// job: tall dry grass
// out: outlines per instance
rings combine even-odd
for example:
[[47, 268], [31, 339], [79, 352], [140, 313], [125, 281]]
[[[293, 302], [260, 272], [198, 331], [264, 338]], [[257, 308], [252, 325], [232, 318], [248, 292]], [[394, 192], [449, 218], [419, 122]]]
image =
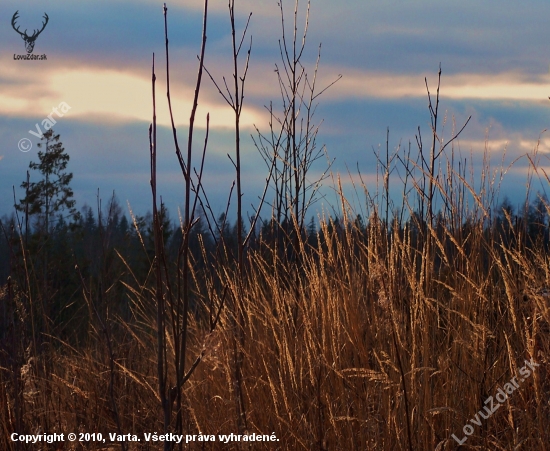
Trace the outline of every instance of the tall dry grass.
[[[235, 343], [231, 308], [222, 309], [218, 327], [210, 332], [211, 318], [224, 295], [220, 287], [235, 293], [242, 288], [243, 342], [238, 344], [244, 357], [242, 370], [248, 432], [276, 434], [280, 442], [256, 443], [249, 449], [313, 450], [394, 450], [459, 449], [451, 434], [463, 438], [463, 427], [517, 372], [527, 358], [540, 365], [493, 415], [477, 427], [460, 449], [545, 450], [550, 442], [549, 370], [548, 363], [550, 314], [547, 293], [538, 289], [550, 284], [547, 245], [529, 241], [524, 227], [508, 214], [500, 225], [488, 223], [486, 215], [494, 206], [480, 201], [494, 197], [472, 192], [478, 203], [466, 210], [458, 201], [449, 203], [433, 225], [416, 222], [412, 213], [406, 222], [385, 224], [374, 205], [365, 229], [359, 225], [343, 194], [340, 223], [322, 217], [316, 237], [299, 234], [301, 265], [290, 263], [271, 241], [261, 239], [246, 253], [246, 276], [238, 288], [238, 268], [230, 264], [213, 267], [214, 275], [194, 271], [192, 277], [196, 303], [203, 305], [189, 318], [189, 367], [196, 354], [203, 359], [184, 388], [184, 433], [227, 434], [237, 431], [239, 414], [236, 410], [233, 364]], [[115, 367], [111, 370], [107, 342], [98, 321], [90, 328], [89, 341], [78, 349], [59, 342], [35, 356], [23, 355], [19, 365], [2, 364], [2, 450], [19, 449], [8, 439], [10, 431], [63, 431], [143, 433], [162, 430], [162, 411], [157, 393], [156, 352], [156, 310], [154, 289], [136, 280], [126, 286], [133, 313], [131, 322], [112, 318], [112, 339]], [[461, 174], [452, 171], [443, 175], [453, 184], [437, 182], [449, 200], [469, 185]], [[243, 443], [215, 444], [191, 442], [184, 449], [248, 449]], [[79, 449], [117, 449], [88, 443]], [[141, 444], [128, 449], [158, 449], [152, 444]], [[433, 256], [426, 255], [428, 238], [432, 240]], [[168, 368], [168, 380], [175, 380], [175, 368]], [[116, 404], [115, 410], [110, 394], [111, 376]], [[174, 354], [174, 343], [167, 343], [167, 354]], [[3, 292], [3, 300], [22, 294]]]
[[[305, 209], [288, 209], [283, 225], [274, 214], [254, 239], [243, 239], [243, 230], [238, 231], [237, 251], [219, 238], [216, 259], [212, 260], [204, 245], [198, 254], [192, 252], [188, 241], [198, 213], [204, 152], [199, 175], [191, 179], [191, 130], [186, 163], [174, 140], [186, 185], [186, 210], [181, 232], [184, 239], [176, 261], [169, 261], [164, 250], [161, 209], [156, 207], [156, 127], [150, 127], [152, 189], [154, 198], [155, 258], [145, 279], [134, 275], [133, 263], [118, 254], [124, 273], [103, 274], [97, 283], [80, 278], [88, 321], [80, 322], [86, 340], [71, 344], [53, 336], [35, 333], [36, 314], [40, 294], [30, 290], [32, 269], [24, 260], [22, 277], [10, 280], [0, 294], [4, 326], [0, 368], [0, 449], [11, 451], [31, 449], [154, 450], [164, 447], [144, 440], [143, 433], [183, 430], [184, 434], [226, 435], [244, 429], [247, 433], [275, 434], [280, 441], [224, 444], [193, 441], [181, 447], [190, 450], [249, 449], [284, 450], [458, 450], [464, 427], [485, 405], [485, 401], [518, 374], [526, 359], [540, 365], [493, 415], [480, 421], [459, 449], [542, 450], [550, 449], [549, 298], [543, 288], [550, 286], [547, 219], [529, 231], [528, 210], [517, 215], [498, 210], [497, 200], [504, 170], [492, 170], [486, 155], [480, 174], [467, 170], [475, 165], [455, 156], [454, 138], [444, 144], [438, 134], [439, 84], [434, 104], [428, 92], [432, 122], [431, 148], [424, 148], [419, 138], [417, 156], [399, 150], [381, 162], [383, 186], [378, 193], [365, 192], [369, 219], [363, 227], [337, 180], [333, 185], [340, 198], [339, 218], [320, 216], [318, 231], [304, 231]], [[71, 443], [31, 446], [9, 440], [11, 432], [31, 434], [81, 432], [136, 434], [142, 441], [138, 443]], [[290, 183], [295, 155], [275, 152], [285, 170], [272, 163], [270, 172], [283, 174], [276, 184]], [[391, 176], [395, 168], [402, 177], [402, 202], [396, 207], [389, 194], [399, 177]], [[528, 157], [532, 168], [528, 183], [539, 168], [536, 151]], [[121, 301], [129, 303], [131, 315], [123, 317], [116, 312]], [[290, 189], [274, 205], [297, 205], [285, 197]], [[124, 300], [118, 298], [116, 287], [123, 286]], [[304, 195], [296, 181], [296, 200]], [[546, 216], [550, 213], [550, 206], [541, 199]], [[288, 140], [297, 138], [287, 125]], [[194, 106], [201, 81], [199, 74]]]

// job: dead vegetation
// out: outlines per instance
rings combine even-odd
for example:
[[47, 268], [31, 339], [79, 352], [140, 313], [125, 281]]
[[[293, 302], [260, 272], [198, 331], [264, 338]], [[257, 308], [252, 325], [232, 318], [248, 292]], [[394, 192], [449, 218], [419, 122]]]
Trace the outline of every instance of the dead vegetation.
[[[28, 449], [171, 449], [170, 445], [143, 441], [143, 433], [219, 434], [242, 433], [277, 434], [278, 442], [187, 443], [182, 450], [249, 449], [284, 450], [446, 450], [459, 449], [548, 450], [550, 441], [549, 297], [545, 287], [550, 286], [548, 202], [539, 196], [537, 207], [515, 214], [496, 205], [502, 174], [486, 165], [477, 173], [467, 173], [468, 165], [455, 154], [454, 143], [458, 133], [447, 143], [439, 137], [439, 81], [435, 98], [428, 89], [432, 127], [427, 148], [418, 134], [416, 151], [400, 148], [379, 158], [382, 187], [375, 193], [363, 186], [368, 217], [365, 223], [348, 202], [337, 179], [334, 187], [340, 194], [339, 216], [320, 216], [314, 229], [304, 227], [307, 202], [304, 170], [315, 155], [295, 132], [300, 95], [290, 76], [291, 93], [268, 145], [261, 148], [269, 168], [268, 187], [273, 187], [272, 216], [252, 226], [250, 235], [239, 225], [235, 244], [224, 239], [225, 223], [212, 218], [201, 185], [202, 170], [192, 172], [192, 129], [185, 161], [174, 140], [186, 187], [186, 207], [181, 227], [181, 245], [172, 259], [163, 240], [161, 207], [156, 207], [155, 124], [151, 129], [154, 252], [147, 275], [141, 280], [120, 253], [121, 272], [109, 275], [110, 284], [93, 283], [81, 276], [81, 290], [88, 314], [86, 340], [72, 343], [38, 329], [31, 268], [24, 257], [0, 294], [3, 326], [0, 373], [0, 448], [10, 451]], [[68, 443], [37, 448], [9, 440], [11, 433], [91, 432], [137, 434], [141, 443]], [[494, 414], [476, 426], [470, 421], [525, 364], [525, 359], [540, 365]], [[190, 237], [199, 215], [197, 205], [201, 205], [211, 230], [198, 234], [199, 252], [192, 251]], [[402, 181], [402, 204], [392, 203], [389, 184]], [[116, 307], [121, 301], [113, 287], [120, 286], [131, 313], [125, 317]], [[460, 447], [452, 435], [463, 438], [466, 423], [475, 430]], [[533, 163], [530, 178], [538, 176], [537, 149], [527, 157]], [[210, 255], [205, 243], [208, 233], [215, 238], [215, 251]], [[22, 236], [11, 242], [25, 251]], [[234, 44], [235, 72], [239, 54]], [[244, 87], [235, 85], [235, 99]], [[235, 104], [237, 136], [239, 107]], [[198, 93], [203, 66], [200, 58]], [[295, 60], [292, 71], [303, 71]], [[308, 123], [307, 133], [317, 133]]]

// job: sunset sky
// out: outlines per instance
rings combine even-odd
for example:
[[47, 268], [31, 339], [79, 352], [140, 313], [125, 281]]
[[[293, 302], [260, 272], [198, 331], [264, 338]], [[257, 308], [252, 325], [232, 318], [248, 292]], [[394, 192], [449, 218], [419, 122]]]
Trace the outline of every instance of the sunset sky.
[[[542, 133], [550, 124], [550, 26], [550, 5], [549, 1], [398, 0], [312, 0], [305, 58], [308, 72], [312, 75], [319, 46], [322, 42], [318, 82], [323, 87], [342, 74], [342, 78], [320, 97], [315, 119], [321, 124], [317, 141], [334, 161], [333, 173], [340, 173], [347, 191], [359, 168], [370, 190], [375, 188], [376, 162], [373, 151], [385, 146], [386, 130], [389, 126], [391, 150], [411, 142], [414, 148], [419, 127], [426, 142], [431, 129], [424, 77], [435, 94], [439, 64], [442, 68], [441, 110], [447, 118], [443, 134], [447, 139], [471, 114], [472, 118], [456, 146], [463, 158], [473, 154], [476, 172], [486, 144], [495, 168], [503, 158], [505, 166], [534, 149], [539, 139], [540, 164], [550, 175], [550, 134]], [[152, 119], [151, 82], [152, 53], [156, 53], [159, 168], [159, 192], [171, 210], [182, 204], [183, 182], [170, 133], [165, 81], [163, 3], [158, 1], [4, 1], [0, 5], [0, 215], [12, 213], [14, 185], [18, 199], [24, 196], [20, 187], [31, 159], [36, 161], [39, 139], [30, 133], [63, 101], [71, 108], [53, 126], [71, 157], [68, 169], [74, 173], [73, 186], [79, 209], [85, 204], [95, 206], [98, 188], [105, 204], [114, 189], [120, 203], [143, 215], [150, 207], [148, 126]], [[263, 106], [280, 99], [274, 65], [280, 63], [278, 40], [281, 34], [280, 11], [276, 0], [235, 0], [239, 31], [252, 11], [249, 33], [253, 42], [243, 110], [243, 180], [246, 206], [250, 206], [261, 192], [267, 170], [250, 137], [256, 127], [267, 133], [269, 118]], [[200, 46], [203, 2], [199, 0], [168, 1], [172, 101], [180, 143], [185, 143]], [[232, 112], [205, 75], [200, 96], [195, 139], [197, 159], [202, 147], [206, 113], [210, 113], [211, 136], [206, 161], [205, 184], [216, 212], [222, 212], [235, 174], [227, 153], [234, 154]], [[226, 0], [210, 0], [205, 64], [218, 80], [232, 77], [229, 17]], [[11, 27], [11, 18], [18, 9], [20, 30], [39, 29], [46, 12], [50, 21], [36, 41], [33, 55], [47, 54], [47, 61], [16, 61], [13, 56], [26, 53], [23, 40]], [[524, 198], [527, 159], [521, 159], [506, 173], [501, 192], [517, 204]], [[287, 26], [291, 24], [295, 2], [284, 0]], [[318, 208], [331, 203], [330, 179]], [[29, 152], [19, 151], [18, 142], [27, 137], [33, 145]], [[298, 17], [302, 30], [306, 1], [301, 0]], [[323, 160], [311, 172], [312, 181], [323, 169]], [[357, 205], [365, 201], [360, 192], [353, 200]], [[539, 183], [533, 189], [543, 191], [547, 184]]]

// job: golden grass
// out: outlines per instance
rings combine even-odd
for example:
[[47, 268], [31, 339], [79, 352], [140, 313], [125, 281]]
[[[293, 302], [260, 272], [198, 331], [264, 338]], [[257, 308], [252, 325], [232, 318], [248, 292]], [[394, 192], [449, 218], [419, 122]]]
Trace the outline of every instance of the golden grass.
[[[342, 196], [343, 221], [338, 225], [322, 219], [316, 245], [301, 234], [298, 262], [285, 259], [274, 245], [262, 240], [247, 252], [241, 302], [224, 307], [218, 327], [210, 334], [202, 314], [190, 315], [188, 365], [202, 352], [203, 360], [184, 388], [184, 433], [215, 435], [237, 432], [234, 371], [235, 322], [231, 318], [233, 305], [243, 305], [244, 330], [242, 370], [248, 433], [276, 434], [280, 442], [215, 444], [193, 441], [183, 448], [192, 450], [245, 449], [288, 450], [450, 450], [459, 448], [451, 433], [464, 438], [463, 427], [485, 406], [484, 401], [513, 377], [528, 359], [540, 365], [494, 414], [480, 424], [460, 449], [547, 450], [550, 442], [549, 298], [536, 287], [550, 286], [550, 269], [547, 246], [528, 244], [523, 230], [510, 218], [507, 238], [495, 227], [489, 228], [482, 213], [492, 208], [478, 194], [478, 204], [467, 211], [457, 203], [432, 226], [427, 225], [423, 239], [420, 225], [411, 221], [388, 228], [374, 208], [365, 231], [350, 220], [353, 216]], [[1, 448], [9, 451], [19, 448], [7, 438], [13, 430], [52, 432], [117, 432], [116, 417], [109, 394], [109, 356], [102, 330], [90, 326], [89, 341], [78, 350], [64, 343], [53, 344], [36, 357], [24, 353], [20, 366], [1, 365]], [[157, 392], [155, 295], [147, 282], [126, 291], [134, 312], [133, 321], [111, 320], [118, 327], [112, 332], [115, 366], [113, 383], [121, 432], [139, 434], [162, 431], [162, 413]], [[209, 302], [219, 303], [222, 293], [215, 289], [207, 273], [192, 273], [197, 298], [208, 312]], [[217, 279], [234, 297], [239, 294], [237, 269], [224, 264], [215, 270]], [[108, 449], [105, 444], [65, 444], [64, 449]], [[132, 444], [129, 449], [159, 449], [154, 443]], [[174, 345], [168, 341], [167, 352], [174, 353]], [[174, 367], [167, 376], [174, 382]]]

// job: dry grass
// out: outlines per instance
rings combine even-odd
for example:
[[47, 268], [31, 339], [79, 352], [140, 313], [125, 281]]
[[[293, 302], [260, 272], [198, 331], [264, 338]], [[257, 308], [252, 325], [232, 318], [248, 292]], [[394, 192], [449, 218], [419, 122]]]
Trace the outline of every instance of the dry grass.
[[[372, 196], [365, 188], [370, 215], [364, 228], [336, 182], [341, 201], [339, 222], [320, 217], [318, 233], [309, 237], [302, 228], [308, 203], [300, 200], [307, 187], [292, 192], [292, 172], [316, 157], [280, 154], [279, 142], [267, 148], [278, 194], [279, 216], [270, 218], [277, 240], [267, 233], [247, 243], [239, 224], [234, 249], [220, 241], [216, 261], [210, 266], [199, 265], [197, 259], [210, 262], [209, 255], [193, 255], [186, 238], [176, 262], [170, 262], [163, 249], [161, 221], [156, 205], [156, 126], [150, 128], [155, 255], [144, 281], [134, 274], [131, 263], [118, 254], [124, 274], [110, 274], [103, 260], [98, 282], [82, 280], [82, 310], [88, 312], [87, 321], [78, 322], [87, 341], [71, 344], [38, 332], [49, 324], [39, 291], [31, 290], [33, 271], [25, 260], [18, 287], [13, 280], [0, 292], [2, 323], [9, 326], [0, 353], [0, 449], [8, 451], [33, 450], [158, 450], [162, 445], [144, 441], [143, 434], [183, 428], [184, 434], [228, 435], [244, 428], [249, 433], [276, 434], [278, 442], [233, 442], [226, 444], [194, 441], [182, 446], [188, 450], [233, 449], [363, 451], [483, 449], [500, 450], [550, 450], [550, 388], [550, 297], [541, 288], [550, 286], [548, 227], [549, 206], [535, 236], [528, 234], [526, 215], [517, 217], [495, 210], [503, 170], [492, 172], [486, 157], [480, 175], [468, 174], [466, 161], [455, 167], [454, 149], [437, 136], [439, 85], [434, 105], [428, 93], [432, 123], [432, 147], [423, 150], [420, 139], [417, 160], [399, 150], [382, 164], [383, 188]], [[75, 432], [137, 434], [141, 443], [71, 443], [27, 446], [9, 439], [11, 432], [30, 434]], [[470, 420], [486, 406], [485, 401], [518, 374], [526, 359], [539, 365], [495, 413], [475, 426]], [[202, 168], [195, 185], [184, 170], [187, 200], [181, 235], [188, 238], [196, 218], [191, 193], [199, 192]], [[389, 197], [390, 174], [397, 168], [404, 182], [401, 208], [395, 208]], [[131, 313], [125, 320], [113, 314], [124, 301], [130, 305]], [[461, 440], [465, 424], [473, 425], [473, 432], [460, 447], [452, 434]], [[202, 359], [187, 382], [181, 380], [198, 356]], [[287, 129], [287, 139], [297, 141], [296, 130]], [[189, 138], [187, 167], [191, 169], [192, 146]], [[182, 403], [181, 419], [170, 409]], [[536, 152], [529, 157], [534, 171], [537, 167]], [[183, 394], [176, 403], [174, 387]], [[284, 212], [286, 224], [276, 224]]]
[[[463, 438], [462, 428], [484, 405], [484, 401], [518, 373], [526, 358], [540, 365], [491, 417], [481, 423], [460, 449], [545, 450], [550, 442], [548, 393], [550, 388], [548, 359], [550, 311], [547, 294], [532, 287], [550, 286], [548, 254], [545, 247], [528, 245], [520, 230], [510, 229], [509, 240], [476, 216], [460, 217], [459, 227], [444, 216], [430, 234], [433, 246], [431, 263], [426, 265], [426, 242], [413, 222], [389, 229], [373, 212], [364, 231], [344, 220], [339, 226], [323, 220], [315, 247], [300, 239], [300, 265], [283, 260], [276, 248], [265, 241], [247, 253], [243, 300], [244, 311], [243, 374], [248, 432], [278, 435], [279, 443], [255, 443], [251, 449], [332, 450], [458, 449], [450, 434]], [[102, 333], [91, 329], [89, 342], [79, 350], [58, 342], [36, 357], [26, 356], [15, 369], [5, 366], [2, 372], [2, 449], [17, 449], [6, 437], [13, 430], [60, 432], [116, 432], [117, 426], [109, 396], [109, 359]], [[114, 389], [122, 433], [160, 432], [162, 427], [155, 368], [155, 297], [149, 289], [139, 285], [127, 293], [133, 304], [134, 321], [121, 323], [113, 337], [115, 353]], [[203, 352], [204, 359], [184, 388], [184, 431], [191, 434], [228, 434], [237, 430], [233, 366], [235, 340], [229, 308], [225, 308], [217, 329], [210, 334], [200, 315], [190, 316], [190, 358]], [[216, 276], [234, 293], [238, 293], [236, 270], [223, 265]], [[192, 442], [183, 449], [248, 449], [243, 443], [226, 445]], [[201, 294], [206, 306], [217, 293]], [[108, 449], [88, 443], [83, 449]], [[197, 288], [204, 273], [194, 275]], [[22, 428], [17, 428], [16, 403]], [[141, 444], [141, 449], [157, 449], [152, 445]], [[14, 390], [16, 378], [19, 385], [19, 398]], [[173, 344], [168, 343], [168, 353], [174, 353]]]

